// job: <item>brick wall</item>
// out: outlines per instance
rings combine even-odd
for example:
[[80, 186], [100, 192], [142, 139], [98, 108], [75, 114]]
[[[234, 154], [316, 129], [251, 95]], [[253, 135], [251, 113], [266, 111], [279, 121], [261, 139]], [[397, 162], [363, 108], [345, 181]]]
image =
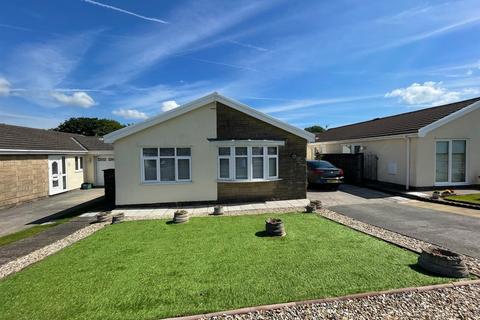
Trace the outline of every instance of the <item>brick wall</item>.
[[[302, 138], [250, 116], [217, 102], [217, 139], [221, 140], [234, 139], [252, 139], [285, 140], [285, 146], [279, 147], [279, 175], [280, 181], [245, 183], [218, 183], [218, 202], [278, 200], [306, 198], [306, 149], [307, 141]], [[296, 154], [296, 158], [291, 156]]]
[[48, 194], [48, 163], [47, 156], [33, 155], [0, 155], [0, 208], [19, 204], [23, 202], [47, 196]]

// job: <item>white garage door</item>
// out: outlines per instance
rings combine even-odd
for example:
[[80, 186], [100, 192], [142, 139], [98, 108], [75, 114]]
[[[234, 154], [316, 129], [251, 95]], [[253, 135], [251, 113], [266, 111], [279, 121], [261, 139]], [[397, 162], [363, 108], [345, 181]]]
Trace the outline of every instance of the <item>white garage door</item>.
[[96, 162], [96, 186], [104, 186], [104, 175], [103, 170], [108, 169], [114, 168], [114, 160], [113, 156], [109, 155], [104, 155], [106, 156], [98, 156]]

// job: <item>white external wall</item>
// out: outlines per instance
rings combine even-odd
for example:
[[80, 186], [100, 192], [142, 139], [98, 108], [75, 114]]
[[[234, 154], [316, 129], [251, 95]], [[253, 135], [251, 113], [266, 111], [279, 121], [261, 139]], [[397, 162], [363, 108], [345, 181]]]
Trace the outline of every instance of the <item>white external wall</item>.
[[95, 166], [96, 156], [92, 155], [88, 155], [84, 157], [84, 162], [85, 178], [85, 182], [95, 184], [95, 173], [96, 175]]
[[[363, 153], [368, 154], [374, 154], [378, 156], [378, 180], [384, 182], [405, 185], [406, 181], [406, 140], [403, 138], [398, 138], [396, 139], [377, 140], [353, 141], [347, 141], [340, 143], [319, 143], [311, 144], [310, 148], [315, 147], [323, 153], [342, 153], [342, 145], [347, 144], [358, 144], [364, 147]], [[415, 139], [411, 139], [411, 151], [416, 145]], [[410, 164], [411, 168], [415, 167], [414, 159], [411, 159]], [[410, 183], [414, 182], [414, 178], [411, 171], [410, 179]], [[391, 169], [396, 168], [396, 170], [388, 170]]]
[[480, 110], [477, 110], [438, 128], [427, 134], [425, 138], [420, 138], [418, 142], [418, 151], [416, 160], [418, 164], [416, 173], [418, 186], [433, 186], [435, 181], [435, 152], [436, 140], [449, 139], [465, 139], [467, 142], [467, 159], [466, 168], [467, 184], [479, 184], [480, 166]]
[[80, 171], [76, 171], [75, 168], [75, 156], [66, 155], [66, 160], [65, 158], [66, 163], [67, 183], [67, 190], [77, 189], [81, 187], [81, 185], [84, 181], [85, 169], [85, 155], [84, 158], [84, 169]]
[[[157, 125], [123, 138], [114, 143], [116, 191], [116, 205], [140, 204], [191, 201], [213, 201], [217, 199], [217, 148], [206, 139], [211, 138], [216, 138], [216, 105], [212, 103]], [[141, 147], [191, 147], [192, 182], [147, 184], [141, 184]]]

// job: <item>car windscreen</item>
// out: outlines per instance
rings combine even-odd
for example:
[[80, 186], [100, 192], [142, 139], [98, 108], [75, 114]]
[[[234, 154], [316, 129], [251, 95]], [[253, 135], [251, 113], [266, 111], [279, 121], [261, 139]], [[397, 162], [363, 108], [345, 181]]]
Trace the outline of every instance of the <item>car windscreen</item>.
[[337, 168], [329, 162], [328, 161], [320, 160], [318, 161], [313, 161], [309, 162], [309, 165], [313, 168], [315, 169], [320, 168]]

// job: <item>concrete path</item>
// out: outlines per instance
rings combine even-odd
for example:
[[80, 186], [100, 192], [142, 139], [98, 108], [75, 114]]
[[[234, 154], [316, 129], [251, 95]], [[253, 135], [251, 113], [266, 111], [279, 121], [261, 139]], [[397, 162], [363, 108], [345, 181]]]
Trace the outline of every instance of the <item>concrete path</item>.
[[6, 209], [0, 210], [0, 236], [2, 236], [26, 229], [36, 224], [40, 224], [59, 216], [81, 210], [98, 204], [103, 200], [104, 192], [104, 188], [96, 188], [87, 190], [75, 190], [18, 206]]
[[77, 217], [59, 225], [46, 230], [34, 236], [24, 239], [15, 242], [4, 246], [0, 246], [0, 266], [30, 253], [62, 239], [79, 230], [89, 225], [93, 221], [96, 219], [92, 218], [79, 218]]
[[446, 247], [454, 251], [476, 257], [480, 257], [480, 214], [477, 210], [452, 207], [446, 205], [426, 203], [419, 201], [393, 196], [373, 190], [345, 185], [338, 192], [333, 192], [318, 190], [310, 190], [308, 194], [309, 198], [321, 200], [327, 208], [355, 219], [415, 238]]
[[[290, 200], [268, 201], [255, 203], [233, 204], [227, 204], [223, 205], [224, 215], [253, 214], [275, 212], [291, 212], [304, 211], [305, 207], [310, 201], [306, 199], [294, 199]], [[186, 210], [192, 216], [206, 216], [212, 214], [214, 211], [214, 205], [199, 205], [197, 206], [171, 207], [133, 207], [117, 208], [112, 210], [112, 214], [124, 213], [125, 217], [133, 219], [137, 218], [142, 219], [172, 219], [175, 211], [182, 209]], [[82, 214], [81, 217], [91, 217], [95, 216], [96, 212]]]

